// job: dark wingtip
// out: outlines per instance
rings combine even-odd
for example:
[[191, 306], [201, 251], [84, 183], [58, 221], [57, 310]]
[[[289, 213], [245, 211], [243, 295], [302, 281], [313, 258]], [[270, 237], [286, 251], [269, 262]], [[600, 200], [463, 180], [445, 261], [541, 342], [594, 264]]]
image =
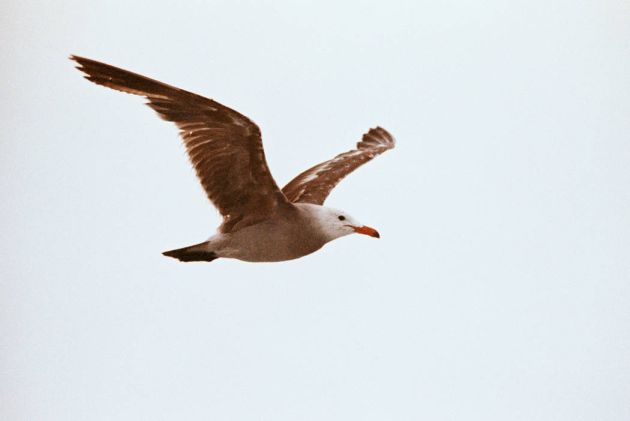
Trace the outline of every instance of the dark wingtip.
[[81, 65], [81, 62], [86, 60], [86, 59], [80, 56], [79, 56], [72, 54], [68, 56], [68, 59], [73, 61]]
[[76, 63], [75, 68], [83, 73], [84, 73], [84, 78], [90, 80], [88, 75], [85, 69], [85, 60], [89, 60], [82, 57], [72, 54], [68, 57], [68, 58]]
[[375, 127], [370, 129], [363, 135], [361, 140], [357, 144], [357, 149], [361, 149], [380, 148], [390, 149], [394, 148], [396, 142], [394, 137], [387, 130], [380, 126]]

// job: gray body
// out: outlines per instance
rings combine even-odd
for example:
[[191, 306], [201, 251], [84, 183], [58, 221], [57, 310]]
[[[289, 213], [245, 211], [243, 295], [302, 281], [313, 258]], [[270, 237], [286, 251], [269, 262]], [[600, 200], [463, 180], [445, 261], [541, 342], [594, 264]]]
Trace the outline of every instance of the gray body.
[[328, 242], [335, 238], [320, 229], [315, 215], [319, 213], [313, 208], [323, 208], [322, 206], [307, 204], [295, 204], [294, 208], [282, 211], [275, 217], [231, 233], [218, 233], [207, 240], [207, 250], [214, 253], [219, 257], [235, 258], [241, 260], [253, 262], [274, 262], [295, 259], [317, 251]]
[[[219, 232], [205, 242], [192, 246], [163, 253], [183, 261], [197, 261], [201, 260], [210, 261], [220, 257], [237, 259], [252, 262], [275, 262], [295, 259], [317, 251], [330, 241], [334, 239], [354, 232], [350, 224], [356, 222], [344, 212], [318, 205], [302, 203], [297, 203], [290, 207], [282, 209], [273, 217], [256, 224], [228, 233]], [[343, 222], [337, 218], [341, 215], [345, 216]]]

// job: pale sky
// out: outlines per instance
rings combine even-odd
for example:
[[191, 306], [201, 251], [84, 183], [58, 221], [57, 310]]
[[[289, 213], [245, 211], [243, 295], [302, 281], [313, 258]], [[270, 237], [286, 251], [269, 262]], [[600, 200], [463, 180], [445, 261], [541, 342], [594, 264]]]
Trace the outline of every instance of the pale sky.
[[[65, 421], [72, 420], [236, 420], [627, 421], [630, 417], [630, 9], [628, 0], [384, 2], [269, 1], [105, 2], [25, 0], [4, 2], [0, 16], [3, 131], [0, 146], [0, 218], [3, 222], [0, 244], [0, 419], [7, 420]], [[305, 258], [285, 263], [255, 264], [223, 259], [211, 263], [185, 264], [162, 256], [160, 252], [205, 240], [221, 222], [195, 178], [174, 126], [161, 120], [137, 98], [87, 83], [66, 57], [77, 54], [116, 65], [210, 97], [249, 116], [261, 126], [269, 167], [280, 186], [307, 167], [351, 148], [367, 129], [381, 124], [397, 138], [397, 148], [372, 161], [344, 180], [326, 202], [380, 231], [382, 239], [348, 236]]]

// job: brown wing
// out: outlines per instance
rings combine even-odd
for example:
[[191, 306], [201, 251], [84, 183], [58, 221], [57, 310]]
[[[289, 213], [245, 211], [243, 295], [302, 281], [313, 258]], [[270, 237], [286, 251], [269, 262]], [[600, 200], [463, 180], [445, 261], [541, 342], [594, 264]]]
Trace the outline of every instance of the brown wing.
[[368, 131], [357, 144], [357, 149], [340, 154], [330, 160], [321, 163], [301, 173], [286, 185], [282, 190], [289, 201], [296, 202], [322, 204], [335, 186], [346, 176], [360, 166], [395, 146], [395, 141], [392, 135], [379, 126]]
[[217, 207], [224, 219], [221, 231], [226, 232], [255, 223], [270, 216], [280, 206], [285, 206], [289, 203], [277, 186], [270, 173], [265, 159], [260, 131], [257, 125], [241, 114], [212, 100], [134, 73], [86, 58], [71, 56], [70, 58], [80, 64], [77, 68], [86, 74], [85, 78], [97, 84], [121, 91], [142, 96], [150, 100], [147, 104], [165, 120], [174, 122], [178, 126], [190, 159], [209, 199]]

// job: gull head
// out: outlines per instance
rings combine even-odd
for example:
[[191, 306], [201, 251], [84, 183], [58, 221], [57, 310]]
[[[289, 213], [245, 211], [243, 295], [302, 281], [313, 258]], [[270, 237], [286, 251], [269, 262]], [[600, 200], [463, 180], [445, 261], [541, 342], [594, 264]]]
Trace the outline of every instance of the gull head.
[[313, 210], [314, 222], [329, 240], [331, 240], [354, 233], [361, 234], [376, 238], [380, 238], [378, 231], [357, 221], [357, 220], [346, 212], [341, 210], [320, 206], [316, 206]]

